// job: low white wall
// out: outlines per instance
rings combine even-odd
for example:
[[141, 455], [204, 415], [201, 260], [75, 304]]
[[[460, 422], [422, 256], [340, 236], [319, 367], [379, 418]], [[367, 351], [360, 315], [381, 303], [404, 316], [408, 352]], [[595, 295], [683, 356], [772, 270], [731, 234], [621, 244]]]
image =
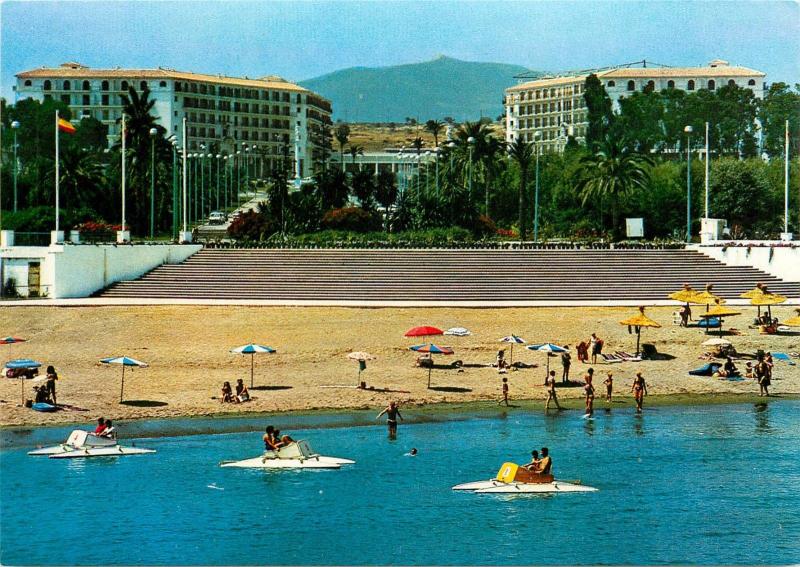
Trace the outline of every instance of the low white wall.
[[1, 249], [0, 254], [3, 264], [3, 282], [10, 277], [16, 277], [20, 285], [27, 284], [28, 263], [35, 260], [41, 263], [40, 279], [42, 292], [48, 297], [58, 299], [87, 297], [93, 293], [118, 281], [138, 278], [147, 272], [165, 263], [180, 263], [201, 249], [202, 245], [119, 245], [101, 244], [97, 245], [52, 245], [48, 247], [10, 247]]
[[751, 266], [787, 281], [800, 282], [800, 247], [794, 246], [780, 246], [766, 245], [762, 242], [753, 242], [751, 246], [747, 246], [748, 242], [740, 242], [738, 246], [712, 245], [693, 245], [689, 247], [726, 264], [734, 266]]
[[123, 280], [136, 279], [151, 270], [165, 263], [180, 263], [201, 249], [200, 245], [78, 245], [74, 246], [52, 246], [53, 272], [54, 283], [52, 297], [57, 298], [66, 298], [85, 297], [113, 283]]

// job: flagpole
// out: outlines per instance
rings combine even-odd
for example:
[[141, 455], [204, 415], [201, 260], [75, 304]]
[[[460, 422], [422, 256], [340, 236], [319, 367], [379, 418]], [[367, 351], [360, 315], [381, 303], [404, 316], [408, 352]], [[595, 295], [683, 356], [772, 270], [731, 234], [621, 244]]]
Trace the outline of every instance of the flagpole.
[[182, 222], [183, 232], [187, 233], [187, 163], [188, 159], [187, 152], [188, 141], [187, 136], [187, 122], [186, 117], [184, 117], [182, 126], [183, 136], [183, 162], [182, 166], [183, 168], [182, 191]]
[[59, 110], [55, 110], [55, 151], [56, 155], [55, 166], [55, 231], [58, 235], [59, 227], [59, 193], [60, 185], [59, 150], [59, 138], [60, 140], [59, 131]]
[[789, 174], [790, 170], [789, 165], [789, 121], [788, 118], [785, 122], [785, 156], [784, 164], [785, 172], [784, 170], [785, 178], [785, 198], [784, 231], [788, 236], [789, 230]]
[[121, 135], [122, 139], [121, 150], [121, 196], [122, 200], [121, 207], [121, 212], [122, 216], [121, 221], [121, 229], [124, 234], [126, 227], [126, 150], [126, 124], [125, 115], [123, 111], [122, 120], [122, 126]]
[[705, 124], [705, 218], [708, 219], [709, 217], [709, 160], [710, 159], [709, 152], [709, 124], [707, 121]]

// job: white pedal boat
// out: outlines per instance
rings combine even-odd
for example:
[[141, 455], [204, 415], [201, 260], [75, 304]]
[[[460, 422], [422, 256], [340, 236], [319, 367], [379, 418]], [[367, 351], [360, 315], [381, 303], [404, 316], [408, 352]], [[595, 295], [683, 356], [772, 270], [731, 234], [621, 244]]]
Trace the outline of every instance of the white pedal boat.
[[557, 480], [551, 475], [541, 475], [532, 473], [514, 463], [506, 462], [501, 467], [495, 479], [466, 483], [453, 486], [451, 490], [466, 491], [481, 494], [520, 494], [531, 493], [535, 494], [575, 492], [595, 492], [596, 488], [583, 485], [577, 482], [566, 482]]
[[274, 451], [266, 451], [260, 456], [238, 461], [223, 461], [219, 466], [224, 467], [272, 469], [337, 469], [346, 464], [355, 464], [354, 460], [323, 456], [314, 452], [306, 441], [301, 440]]
[[98, 436], [91, 432], [75, 429], [64, 443], [54, 446], [30, 451], [27, 455], [40, 456], [49, 456], [49, 458], [77, 458], [111, 456], [131, 455], [138, 454], [155, 453], [155, 450], [135, 447], [127, 447], [118, 445], [116, 439]]

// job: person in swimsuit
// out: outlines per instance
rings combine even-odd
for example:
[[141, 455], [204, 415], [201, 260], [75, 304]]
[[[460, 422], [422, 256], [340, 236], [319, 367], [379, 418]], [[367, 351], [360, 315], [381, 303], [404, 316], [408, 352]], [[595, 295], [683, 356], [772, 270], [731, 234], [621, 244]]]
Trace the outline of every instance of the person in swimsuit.
[[276, 441], [274, 434], [275, 430], [273, 426], [270, 425], [265, 428], [265, 433], [262, 438], [265, 446], [265, 450], [277, 450]]
[[508, 398], [509, 390], [508, 381], [506, 377], [503, 377], [502, 382], [502, 393], [503, 399], [498, 403], [504, 403], [508, 408], [509, 404]]
[[539, 457], [539, 453], [536, 449], [531, 452], [531, 461], [527, 464], [521, 467], [529, 471], [534, 472], [539, 468], [540, 461]]
[[594, 388], [592, 384], [593, 374], [593, 369], [590, 368], [585, 377], [585, 383], [584, 387], [585, 395], [585, 416], [592, 416], [593, 414]]
[[612, 402], [613, 380], [613, 372], [607, 372], [607, 377], [604, 383], [606, 387], [606, 400], [609, 404]]
[[632, 390], [636, 402], [637, 410], [637, 414], [642, 412], [643, 397], [647, 394], [646, 384], [641, 372], [637, 372], [632, 386]]
[[[561, 354], [562, 374], [562, 383], [567, 383], [569, 380], [569, 372], [571, 364], [571, 355], [568, 350]], [[564, 345], [563, 349], [567, 349], [570, 347], [568, 345]]]
[[221, 399], [221, 403], [231, 403], [234, 401], [232, 389], [230, 383], [227, 381], [225, 381], [222, 388], [221, 393], [222, 394]]
[[549, 455], [549, 451], [547, 447], [542, 447], [541, 450], [541, 460], [540, 458], [538, 469], [532, 472], [538, 474], [547, 475], [551, 474], [552, 464], [552, 460]]
[[390, 438], [394, 438], [396, 436], [397, 428], [397, 420], [398, 416], [402, 420], [404, 420], [395, 401], [391, 401], [389, 405], [375, 417], [379, 419], [385, 414], [387, 417], [387, 422]]
[[236, 403], [246, 402], [250, 400], [249, 392], [247, 388], [244, 384], [242, 379], [238, 379], [236, 387], [236, 395], [235, 399]]
[[764, 359], [764, 357], [759, 357], [757, 364], [755, 366], [755, 372], [756, 380], [758, 381], [760, 389], [759, 397], [764, 396], [770, 397], [769, 396], [768, 388], [771, 382], [770, 369], [768, 364]]
[[56, 380], [58, 380], [58, 375], [53, 366], [49, 365], [46, 371], [46, 388], [48, 391], [52, 400], [52, 405], [57, 406], [56, 395]]
[[546, 401], [545, 410], [549, 410], [551, 400], [554, 402], [558, 410], [562, 409], [557, 398], [556, 391], [556, 386], [555, 371], [551, 370], [546, 380], [545, 384], [547, 391], [548, 396]]

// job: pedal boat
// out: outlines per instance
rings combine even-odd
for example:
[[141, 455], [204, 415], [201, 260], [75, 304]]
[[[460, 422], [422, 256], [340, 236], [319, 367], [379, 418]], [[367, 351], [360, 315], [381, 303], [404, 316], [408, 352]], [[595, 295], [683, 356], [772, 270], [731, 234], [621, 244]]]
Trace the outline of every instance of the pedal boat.
[[598, 491], [595, 488], [583, 485], [578, 482], [566, 482], [555, 479], [553, 475], [543, 475], [533, 473], [514, 463], [507, 462], [502, 465], [495, 478], [484, 481], [471, 482], [457, 485], [452, 487], [453, 490], [462, 491], [468, 491], [480, 494], [513, 494], [536, 493], [591, 492]]
[[45, 456], [56, 459], [95, 457], [103, 457], [155, 453], [155, 450], [136, 447], [119, 446], [116, 439], [99, 436], [84, 430], [74, 430], [65, 442], [55, 446], [38, 449], [28, 452], [28, 455], [37, 456]]
[[274, 451], [266, 451], [260, 456], [238, 461], [223, 461], [219, 466], [224, 467], [270, 469], [337, 469], [346, 464], [355, 464], [354, 460], [323, 456], [315, 453], [306, 441], [301, 440]]

